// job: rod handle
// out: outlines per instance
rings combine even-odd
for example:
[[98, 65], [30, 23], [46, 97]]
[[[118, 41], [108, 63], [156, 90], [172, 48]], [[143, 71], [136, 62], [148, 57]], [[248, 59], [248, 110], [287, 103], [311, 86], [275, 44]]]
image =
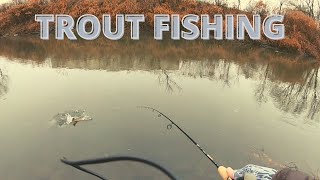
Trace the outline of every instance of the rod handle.
[[223, 166], [221, 166], [218, 168], [218, 172], [222, 179], [225, 180], [230, 180], [232, 179], [228, 176], [227, 172], [227, 168]]

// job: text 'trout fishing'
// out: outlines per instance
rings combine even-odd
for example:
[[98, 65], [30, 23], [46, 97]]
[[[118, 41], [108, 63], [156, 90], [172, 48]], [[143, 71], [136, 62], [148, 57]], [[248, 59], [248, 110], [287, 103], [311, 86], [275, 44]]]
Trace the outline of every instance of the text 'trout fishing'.
[[[246, 32], [250, 39], [257, 40], [261, 39], [262, 33], [267, 38], [274, 40], [280, 40], [285, 38], [285, 27], [282, 23], [284, 19], [284, 15], [271, 15], [262, 19], [260, 15], [252, 15], [250, 21], [247, 15], [242, 14], [234, 15], [212, 15], [214, 16], [204, 15], [199, 16], [197, 15], [191, 14], [181, 17], [177, 14], [167, 15], [169, 14], [156, 14], [154, 17], [154, 39], [162, 41], [164, 32], [171, 32], [171, 39], [176, 40], [184, 39], [187, 40], [194, 40], [199, 38], [205, 40], [213, 39], [218, 40], [226, 39], [227, 40], [244, 40]], [[40, 38], [44, 40], [49, 40], [49, 23], [55, 23], [55, 38], [62, 41], [65, 37], [71, 40], [77, 40], [79, 37], [86, 40], [93, 40], [99, 37], [102, 31], [103, 35], [108, 39], [113, 40], [119, 40], [124, 36], [125, 28], [125, 22], [131, 27], [131, 39], [135, 40], [139, 40], [140, 34], [140, 24], [145, 22], [145, 16], [142, 14], [118, 14], [115, 18], [115, 27], [112, 27], [111, 19], [111, 15], [105, 13], [102, 17], [102, 22], [100, 22], [99, 18], [90, 14], [83, 15], [75, 21], [70, 15], [60, 14], [56, 15], [52, 14], [36, 14], [34, 20], [40, 23]], [[210, 36], [210, 32], [213, 32], [213, 36]]]

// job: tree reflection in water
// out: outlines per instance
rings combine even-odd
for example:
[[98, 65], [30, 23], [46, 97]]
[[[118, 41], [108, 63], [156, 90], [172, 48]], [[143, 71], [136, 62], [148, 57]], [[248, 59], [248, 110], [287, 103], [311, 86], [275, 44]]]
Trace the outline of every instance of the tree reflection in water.
[[[297, 56], [289, 56], [282, 53], [268, 52], [268, 50], [257, 47], [248, 46], [244, 44], [239, 45], [219, 44], [194, 41], [190, 42], [180, 41], [171, 42], [163, 41], [160, 43], [152, 39], [146, 39], [134, 42], [125, 40], [117, 41], [107, 41], [99, 39], [93, 42], [89, 41], [79, 41], [75, 42], [65, 41], [43, 41], [36, 38], [23, 38], [19, 39], [1, 39], [0, 55], [12, 60], [23, 62], [27, 60], [33, 60], [33, 63], [44, 64], [50, 61], [50, 67], [57, 69], [72, 68], [77, 69], [117, 71], [128, 70], [128, 71], [141, 70], [153, 72], [157, 74], [159, 84], [168, 92], [179, 92], [183, 89], [174, 79], [177, 75], [195, 78], [205, 78], [215, 81], [221, 82], [224, 87], [231, 87], [238, 82], [240, 78], [253, 79], [257, 83], [254, 88], [253, 94], [259, 104], [261, 104], [271, 101], [281, 110], [286, 113], [302, 115], [317, 122], [319, 121], [318, 115], [320, 110], [318, 75], [319, 68], [317, 65], [297, 60]], [[8, 90], [8, 78], [1, 70], [0, 91], [0, 95], [5, 94]]]
[[2, 69], [0, 67], [0, 98], [5, 95], [8, 91], [8, 84], [9, 80], [8, 75], [5, 75]]
[[255, 96], [258, 103], [262, 103], [267, 101], [267, 96], [265, 92], [266, 92], [267, 79], [269, 74], [270, 68], [269, 69], [270, 65], [269, 63], [268, 63], [265, 69], [265, 73], [264, 71], [263, 76], [260, 81], [261, 81], [257, 86], [255, 92]]
[[177, 92], [179, 92], [183, 89], [172, 79], [174, 78], [170, 77], [169, 72], [165, 70], [162, 70], [158, 77], [158, 81], [160, 85], [160, 86], [164, 86], [166, 91], [170, 93]]
[[307, 113], [307, 117], [311, 119], [315, 119], [318, 114], [319, 110], [319, 103], [320, 103], [318, 95], [319, 88], [318, 83], [318, 72], [319, 68], [317, 67], [304, 73], [303, 78], [303, 82], [299, 83], [295, 82], [287, 83], [274, 83], [271, 89], [271, 95], [279, 108], [286, 112], [290, 112], [294, 114], [300, 114], [306, 111]]

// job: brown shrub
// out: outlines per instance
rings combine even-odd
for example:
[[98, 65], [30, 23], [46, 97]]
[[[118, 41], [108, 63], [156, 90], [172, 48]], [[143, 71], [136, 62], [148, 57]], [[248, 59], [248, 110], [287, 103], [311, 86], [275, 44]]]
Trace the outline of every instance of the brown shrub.
[[299, 11], [287, 11], [285, 18], [284, 23], [286, 27], [286, 39], [279, 41], [270, 41], [270, 43], [275, 44], [281, 48], [285, 48], [292, 51], [297, 51], [302, 52], [317, 58], [320, 58], [320, 31], [317, 25], [317, 23], [314, 19]]
[[[253, 13], [247, 12], [243, 12], [237, 9], [218, 6], [211, 4], [194, 0], [163, 0], [163, 4], [158, 0], [52, 0], [49, 2], [42, 0], [29, 0], [28, 3], [15, 5], [3, 10], [0, 14], [0, 34], [4, 34], [11, 33], [11, 34], [20, 33], [39, 32], [39, 27], [38, 23], [34, 21], [34, 14], [69, 14], [76, 19], [83, 14], [93, 14], [101, 18], [103, 14], [110, 14], [114, 18], [116, 14], [128, 14], [132, 13], [137, 14], [145, 14], [146, 22], [142, 27], [143, 28], [149, 30], [153, 28], [153, 18], [154, 14], [180, 14], [181, 16], [188, 14], [207, 14], [211, 15], [218, 14], [233, 14], [240, 13], [250, 15]], [[279, 41], [274, 41], [268, 40], [264, 37], [261, 41], [255, 43], [259, 45], [259, 43], [266, 43], [270, 45], [292, 51], [301, 52], [320, 59], [320, 31], [315, 20], [314, 20], [303, 13], [298, 11], [288, 11], [285, 16], [286, 35], [286, 39]], [[267, 6], [261, 1], [254, 6], [252, 12], [259, 13], [263, 15], [267, 13]]]

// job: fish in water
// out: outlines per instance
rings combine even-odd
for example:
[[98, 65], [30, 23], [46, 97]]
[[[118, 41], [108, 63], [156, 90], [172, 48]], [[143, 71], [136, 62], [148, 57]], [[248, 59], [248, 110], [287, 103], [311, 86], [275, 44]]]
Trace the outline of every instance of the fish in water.
[[61, 127], [67, 126], [70, 125], [76, 126], [77, 124], [78, 123], [84, 121], [91, 121], [92, 119], [91, 117], [86, 114], [84, 110], [70, 110], [68, 111], [64, 111], [66, 112], [56, 114], [51, 120], [52, 124], [55, 124]]

